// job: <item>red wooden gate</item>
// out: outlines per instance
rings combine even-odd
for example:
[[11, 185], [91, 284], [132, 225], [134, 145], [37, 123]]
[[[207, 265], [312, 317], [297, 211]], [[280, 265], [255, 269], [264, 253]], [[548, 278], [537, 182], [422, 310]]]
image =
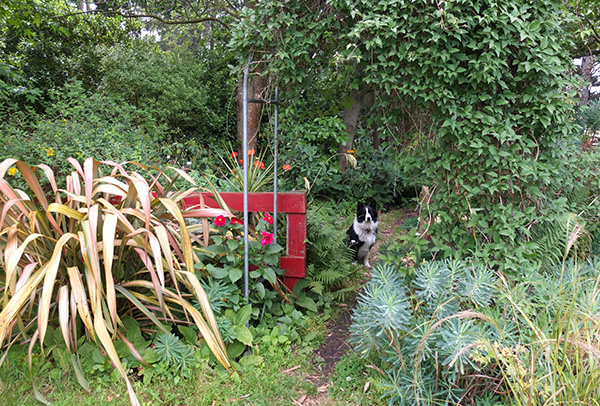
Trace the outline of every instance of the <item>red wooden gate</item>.
[[[287, 239], [286, 254], [280, 258], [280, 266], [285, 271], [284, 282], [287, 287], [292, 289], [295, 283], [306, 275], [306, 194], [302, 192], [279, 192], [277, 196], [277, 212], [287, 214], [287, 226], [286, 235]], [[248, 193], [248, 212], [273, 212], [273, 193], [269, 192]], [[219, 194], [231, 209], [237, 211], [243, 211], [243, 193], [235, 192], [223, 192]], [[200, 194], [195, 193], [183, 199], [183, 208], [200, 204]], [[206, 206], [217, 208], [218, 205], [210, 192], [201, 193]]]

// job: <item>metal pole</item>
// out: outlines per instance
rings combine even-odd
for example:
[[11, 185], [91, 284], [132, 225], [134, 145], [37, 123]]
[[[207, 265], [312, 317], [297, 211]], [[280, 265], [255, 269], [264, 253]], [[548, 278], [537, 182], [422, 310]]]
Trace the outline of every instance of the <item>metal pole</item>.
[[274, 118], [275, 122], [274, 127], [274, 169], [273, 202], [273, 211], [274, 243], [277, 243], [277, 204], [278, 182], [278, 128], [278, 107], [279, 103], [278, 86], [275, 89], [275, 109]]
[[250, 54], [248, 58], [248, 63], [244, 69], [243, 86], [243, 159], [243, 213], [244, 245], [244, 295], [247, 299], [249, 296], [249, 249], [248, 236], [249, 232], [248, 199], [248, 144], [248, 82], [249, 66], [252, 55]]

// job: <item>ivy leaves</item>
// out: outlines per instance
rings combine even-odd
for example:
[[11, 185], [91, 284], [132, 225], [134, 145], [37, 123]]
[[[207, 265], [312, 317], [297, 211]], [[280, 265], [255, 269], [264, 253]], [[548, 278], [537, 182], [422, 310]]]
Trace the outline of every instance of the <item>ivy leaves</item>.
[[325, 3], [315, 1], [307, 5], [263, 1], [252, 11], [253, 25], [271, 27], [272, 32], [251, 28], [237, 44], [261, 51], [261, 61], [285, 83], [311, 84], [306, 78], [316, 75], [330, 77], [330, 86], [368, 86], [376, 91], [378, 99], [373, 115], [379, 116], [380, 125], [399, 140], [397, 148], [408, 140], [417, 159], [410, 159], [411, 173], [416, 173], [435, 194], [429, 207], [433, 221], [430, 232], [439, 250], [460, 255], [474, 252], [501, 267], [516, 268], [529, 250], [528, 228], [546, 214], [545, 205], [554, 192], [574, 183], [568, 168], [574, 166], [571, 138], [575, 133], [570, 119], [572, 106], [567, 90], [579, 88], [568, 74], [571, 63], [565, 47], [560, 3], [554, 0], [530, 1], [487, 0], [442, 2], [383, 0], [332, 0]]

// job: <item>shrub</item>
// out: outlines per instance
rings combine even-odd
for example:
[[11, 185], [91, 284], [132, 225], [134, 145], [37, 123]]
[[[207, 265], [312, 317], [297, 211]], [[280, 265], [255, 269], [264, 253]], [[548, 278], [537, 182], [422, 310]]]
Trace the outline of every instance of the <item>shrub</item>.
[[[233, 43], [241, 49], [260, 52], [256, 65], [295, 88], [320, 85], [315, 76], [329, 81], [328, 89], [339, 89], [335, 95], [375, 93], [377, 109], [370, 110], [369, 124], [385, 131], [382, 137], [400, 136], [393, 146], [402, 147], [415, 158], [407, 160], [406, 173], [414, 174], [430, 189], [433, 199], [427, 210], [433, 220], [429, 232], [436, 249], [444, 256], [474, 256], [500, 269], [515, 273], [527, 262], [535, 247], [528, 233], [531, 226], [541, 219], [552, 219], [552, 201], [580, 183], [574, 175], [586, 168], [578, 159], [576, 147], [577, 133], [573, 119], [574, 93], [580, 86], [570, 73], [572, 62], [565, 45], [564, 19], [569, 19], [559, 1], [493, 0], [434, 2], [422, 0], [402, 2], [401, 8], [396, 0], [351, 2], [333, 0], [324, 10], [317, 2], [306, 8], [304, 4], [267, 1], [248, 12], [251, 18], [239, 22], [233, 36]], [[313, 96], [307, 91], [300, 93], [298, 99]], [[304, 39], [300, 41], [285, 40], [294, 35]], [[269, 25], [269, 32], [256, 28]]]
[[165, 157], [156, 141], [164, 130], [151, 121], [144, 112], [128, 105], [121, 100], [96, 94], [92, 95], [83, 90], [81, 82], [76, 81], [66, 85], [64, 89], [51, 92], [51, 106], [47, 110], [47, 115], [22, 115], [19, 119], [2, 125], [5, 142], [0, 151], [0, 159], [13, 158], [28, 162], [44, 163], [52, 168], [59, 187], [64, 188], [64, 181], [72, 169], [65, 159], [72, 157], [80, 161], [88, 157], [93, 157], [97, 160], [109, 160], [120, 163], [133, 161], [143, 164], [154, 164], [165, 161]]
[[227, 120], [234, 121], [234, 108], [228, 101], [236, 83], [230, 81], [225, 63], [209, 65], [206, 61], [181, 47], [168, 52], [161, 50], [159, 45], [146, 40], [139, 40], [131, 44], [121, 45], [104, 48], [101, 62], [103, 75], [100, 89], [110, 95], [122, 95], [128, 103], [146, 111], [161, 124], [167, 124], [175, 138], [160, 140], [166, 142], [181, 138], [187, 141], [194, 139], [204, 144], [217, 144], [230, 135], [226, 131]]
[[243, 223], [235, 217], [228, 221], [223, 217], [217, 217], [210, 229], [210, 243], [206, 246], [199, 244], [194, 247], [200, 261], [196, 264], [197, 274], [206, 288], [213, 310], [217, 315], [217, 321], [229, 345], [227, 349], [230, 358], [237, 358], [250, 346], [255, 347], [263, 343], [272, 346], [290, 345], [302, 341], [300, 333], [308, 327], [305, 314], [301, 311], [316, 312], [318, 307], [313, 299], [300, 290], [292, 294], [283, 283], [284, 270], [280, 269], [279, 260], [284, 248], [275, 242], [272, 227], [273, 220], [269, 213], [265, 213], [260, 217], [252, 219], [256, 225], [249, 224], [248, 255], [249, 264], [248, 283], [248, 296], [245, 295]]
[[385, 143], [377, 149], [373, 147], [371, 140], [366, 136], [357, 137], [356, 147], [349, 152], [356, 157], [357, 166], [344, 172], [343, 177], [344, 182], [347, 186], [345, 191], [359, 201], [375, 201], [381, 206], [389, 206], [400, 201], [402, 194], [415, 180], [408, 178], [406, 173], [401, 172], [400, 160], [396, 151], [391, 144]]
[[362, 356], [369, 358], [383, 373], [383, 385], [390, 405], [435, 404], [482, 404], [493, 392], [502, 404], [525, 405], [593, 403], [600, 394], [600, 350], [594, 338], [599, 325], [594, 315], [600, 306], [597, 288], [599, 282], [597, 262], [578, 263], [571, 261], [538, 272], [530, 268], [525, 279], [511, 283], [501, 274], [497, 276], [488, 268], [464, 261], [448, 260], [427, 262], [417, 268], [413, 283], [406, 280], [390, 265], [377, 266], [360, 296], [352, 318], [351, 341]]
[[[46, 335], [51, 327], [59, 328], [79, 380], [84, 380], [77, 354], [81, 335], [86, 337], [104, 350], [126, 383], [132, 404], [139, 404], [115, 346], [115, 341], [128, 342], [122, 319], [128, 316], [136, 318], [145, 330], [168, 332], [167, 323], [191, 322], [198, 327], [205, 341], [220, 362], [227, 368], [231, 366], [206, 294], [193, 270], [197, 259], [192, 249], [191, 238], [184, 218], [232, 214], [220, 209], [179, 209], [178, 202], [193, 190], [170, 191], [174, 180], [162, 172], [154, 173], [148, 168], [138, 167], [145, 173], [128, 172], [124, 166], [111, 162], [100, 163], [90, 158], [86, 159], [83, 166], [70, 157], [69, 161], [74, 170], [66, 179], [66, 190], [58, 190], [52, 169], [42, 164], [32, 168], [26, 162], [9, 159], [0, 163], [0, 205], [2, 212], [0, 219], [0, 270], [3, 308], [0, 314], [0, 346], [7, 348], [17, 341], [32, 340], [31, 345], [38, 341], [43, 353], [47, 351]], [[17, 169], [26, 183], [27, 189], [20, 190], [10, 186], [5, 175], [13, 169]], [[39, 178], [43, 173], [52, 187], [46, 194], [42, 189]], [[192, 298], [200, 304], [200, 311], [191, 304]], [[191, 180], [184, 172], [177, 170], [177, 175]], [[137, 353], [131, 344], [132, 353]]]

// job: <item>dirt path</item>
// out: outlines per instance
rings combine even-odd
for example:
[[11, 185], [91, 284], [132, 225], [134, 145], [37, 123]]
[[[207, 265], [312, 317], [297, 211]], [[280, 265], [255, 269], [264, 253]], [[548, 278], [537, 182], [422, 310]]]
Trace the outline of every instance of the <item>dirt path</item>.
[[[321, 348], [317, 351], [316, 356], [322, 358], [324, 363], [319, 375], [306, 377], [319, 388], [320, 396], [316, 398], [305, 397], [300, 401], [296, 401], [295, 404], [305, 406], [310, 406], [323, 405], [327, 403], [327, 390], [329, 383], [329, 379], [335, 370], [337, 363], [345, 353], [352, 349], [349, 343], [349, 327], [351, 323], [351, 317], [356, 298], [352, 297], [347, 303], [341, 304], [339, 313], [335, 319], [329, 325], [326, 339]], [[406, 210], [395, 210], [380, 214], [379, 221], [379, 231], [378, 240], [371, 253], [370, 261], [373, 266], [377, 264], [379, 247], [395, 236], [399, 231], [403, 223], [407, 217], [415, 215], [414, 211]], [[367, 273], [370, 271], [365, 269]]]

